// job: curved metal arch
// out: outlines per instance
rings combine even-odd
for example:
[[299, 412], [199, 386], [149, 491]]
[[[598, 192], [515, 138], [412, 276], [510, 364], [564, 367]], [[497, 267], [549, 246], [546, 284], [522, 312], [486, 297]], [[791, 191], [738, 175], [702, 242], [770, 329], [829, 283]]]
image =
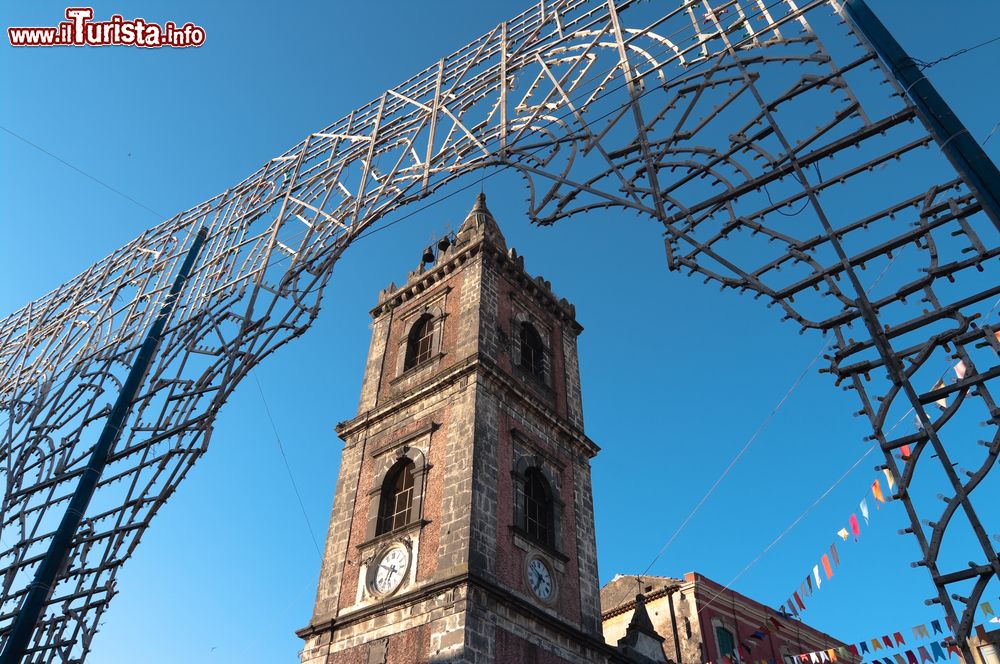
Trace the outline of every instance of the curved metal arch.
[[[723, 4], [682, 0], [662, 14], [634, 0], [556, 0], [520, 14], [288, 150], [227, 191], [149, 230], [69, 282], [0, 321], [0, 408], [6, 416], [0, 447], [2, 494], [0, 556], [4, 577], [0, 633], [8, 627], [92, 443], [92, 428], [99, 423], [199, 228], [209, 235], [99, 490], [35, 637], [32, 661], [66, 662], [84, 659], [101, 614], [116, 591], [115, 576], [153, 517], [208, 445], [215, 416], [238, 382], [265, 357], [307, 330], [317, 315], [334, 264], [351, 242], [386, 215], [477, 169], [492, 165], [515, 169], [529, 182], [529, 215], [545, 224], [591, 209], [618, 206], [647, 216], [664, 226], [668, 265], [763, 298], [805, 329], [818, 329], [833, 338], [827, 371], [858, 395], [908, 514], [937, 594], [963, 646], [972, 622], [975, 603], [1000, 566], [968, 497], [997, 462], [1000, 415], [990, 390], [999, 376], [1000, 326], [988, 304], [999, 296], [1000, 239], [975, 196], [942, 156], [908, 99], [863, 40], [834, 57], [821, 40], [857, 40], [837, 1], [731, 0]], [[940, 569], [939, 547], [959, 511], [982, 549], [980, 562], [948, 572]], [[939, 474], [950, 493], [932, 526], [923, 526], [909, 491], [917, 465]], [[969, 446], [946, 445], [945, 437], [965, 440], [965, 413], [992, 428], [968, 482], [959, 479], [948, 455]], [[925, 262], [897, 264], [907, 277], [894, 291], [860, 281], [866, 265], [889, 266], [906, 246]], [[893, 439], [887, 418], [910, 408], [921, 428]], [[879, 194], [846, 207], [837, 198], [863, 182], [874, 182]], [[933, 373], [960, 359], [967, 370], [963, 378], [938, 388]], [[676, 178], [674, 154], [707, 156], [683, 162], [693, 177]], [[724, 182], [712, 183], [712, 170], [725, 161], [730, 171]], [[28, 464], [46, 472], [35, 479], [11, 472]], [[34, 462], [35, 440], [58, 440]], [[817, 110], [808, 123], [793, 111], [804, 103]], [[903, 464], [895, 452], [909, 443], [917, 450]], [[951, 398], [947, 411], [934, 418], [933, 403]], [[808, 204], [791, 217], [783, 208], [802, 199]]]

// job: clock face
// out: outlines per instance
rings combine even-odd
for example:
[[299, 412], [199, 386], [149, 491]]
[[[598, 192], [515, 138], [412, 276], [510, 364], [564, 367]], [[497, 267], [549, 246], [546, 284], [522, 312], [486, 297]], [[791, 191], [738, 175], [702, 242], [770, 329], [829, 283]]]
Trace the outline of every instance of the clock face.
[[402, 584], [409, 565], [409, 552], [404, 546], [394, 546], [374, 561], [375, 569], [372, 577], [371, 588], [376, 594], [387, 594], [393, 592]]
[[554, 586], [551, 574], [547, 566], [539, 558], [533, 558], [528, 562], [527, 571], [529, 586], [534, 594], [544, 601], [551, 599], [553, 595]]

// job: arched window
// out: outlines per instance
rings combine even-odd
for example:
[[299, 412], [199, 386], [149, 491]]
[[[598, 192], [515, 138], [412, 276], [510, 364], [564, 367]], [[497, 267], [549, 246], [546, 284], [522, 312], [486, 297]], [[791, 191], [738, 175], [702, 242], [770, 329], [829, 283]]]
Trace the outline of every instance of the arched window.
[[424, 314], [413, 324], [408, 335], [407, 340], [403, 370], [408, 370], [430, 359], [434, 351], [434, 345], [439, 319], [429, 314]]
[[387, 533], [407, 525], [412, 521], [413, 515], [414, 479], [414, 463], [408, 459], [404, 459], [396, 464], [386, 476], [382, 486], [380, 499], [378, 525], [375, 535]]
[[539, 379], [544, 380], [545, 376], [544, 346], [541, 336], [535, 327], [529, 322], [522, 322], [519, 330], [520, 352], [520, 365], [522, 369]]
[[535, 540], [550, 546], [554, 545], [553, 502], [552, 493], [547, 480], [538, 467], [526, 469], [521, 487], [520, 506], [521, 523], [519, 525], [526, 535]]

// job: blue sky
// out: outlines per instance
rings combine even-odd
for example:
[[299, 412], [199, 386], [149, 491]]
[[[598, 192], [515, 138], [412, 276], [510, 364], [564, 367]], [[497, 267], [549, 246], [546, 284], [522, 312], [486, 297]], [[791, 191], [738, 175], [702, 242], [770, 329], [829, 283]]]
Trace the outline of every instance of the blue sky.
[[[224, 190], [294, 143], [529, 5], [525, 2], [283, 3], [282, 11], [254, 9], [247, 3], [172, 2], [167, 6], [123, 1], [95, 4], [95, 14], [194, 22], [205, 27], [208, 41], [201, 49], [21, 49], [0, 46], [0, 124], [167, 217]], [[459, 225], [472, 202], [472, 193], [455, 196], [410, 220], [358, 243], [339, 264], [323, 313], [311, 332], [256, 371], [305, 506], [303, 517], [254, 382], [241, 384], [218, 420], [210, 451], [160, 515], [120, 577], [120, 592], [104, 620], [90, 662], [296, 662], [300, 642], [294, 634], [309, 618], [320, 561], [311, 537], [324, 538], [341, 448], [332, 427], [355, 413], [368, 337], [368, 314], [378, 291], [414, 268], [429, 239]], [[547, 228], [530, 227], [524, 216], [524, 189], [515, 177], [500, 175], [486, 182], [490, 207], [531, 272], [547, 277], [558, 294], [577, 304], [587, 433], [604, 449], [593, 465], [601, 579], [643, 570], [824, 344], [819, 336], [803, 335], [758, 303], [666, 271], [660, 232], [651, 223], [594, 214]], [[866, 426], [851, 416], [858, 403], [813, 368], [723, 483], [651, 569], [670, 576], [696, 570], [724, 583], [736, 575], [864, 453]], [[161, 218], [0, 130], [0, 313], [12, 311], [71, 277]], [[908, 565], [919, 556], [915, 541], [895, 534], [906, 518], [897, 504], [876, 513], [860, 544], [844, 544], [837, 576], [810, 605], [806, 621], [845, 640], [854, 640], [941, 617], [922, 603], [933, 591], [927, 574]], [[733, 586], [770, 606], [783, 602], [828, 546], [874, 478], [872, 454]], [[997, 36], [995, 3], [872, 0], [871, 4], [913, 56], [929, 60]], [[934, 67], [927, 73], [976, 138], [984, 139], [1000, 118], [1000, 87], [994, 85], [1000, 42]], [[55, 25], [66, 5], [42, 1], [4, 6], [3, 25]], [[999, 531], [997, 509], [982, 502], [988, 529]], [[1000, 158], [1000, 134], [986, 145], [992, 158]]]

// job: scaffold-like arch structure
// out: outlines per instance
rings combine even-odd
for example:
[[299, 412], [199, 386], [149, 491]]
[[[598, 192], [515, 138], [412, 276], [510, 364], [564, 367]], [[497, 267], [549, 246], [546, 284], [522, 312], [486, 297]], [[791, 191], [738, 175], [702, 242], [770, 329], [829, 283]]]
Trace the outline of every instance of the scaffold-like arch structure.
[[[336, 261], [355, 239], [383, 217], [478, 169], [503, 166], [525, 176], [532, 220], [546, 224], [593, 209], [618, 208], [650, 218], [664, 227], [668, 266], [757, 297], [803, 329], [827, 334], [829, 370], [838, 385], [856, 391], [909, 517], [934, 588], [930, 601], [941, 604], [963, 645], [983, 591], [1000, 573], [997, 554], [970, 498], [994, 465], [1000, 448], [998, 408], [991, 391], [1000, 373], [998, 323], [1000, 236], [988, 189], [960, 160], [969, 135], [945, 135], [889, 64], [880, 59], [854, 14], [836, 0], [679, 0], [648, 3], [631, 0], [542, 0], [539, 5], [509, 20], [288, 150], [227, 191], [150, 229], [63, 285], [0, 321], [1, 633], [8, 633], [120, 388], [199, 230], [208, 233], [157, 350], [32, 638], [29, 662], [81, 662], [116, 588], [116, 575], [161, 507], [208, 446], [214, 418], [237, 384], [264, 358], [310, 328]], [[957, 566], [943, 552], [958, 529], [979, 546]], [[915, 477], [940, 491], [938, 504], [917, 505], [908, 492]], [[960, 361], [964, 370], [958, 380], [940, 381], [940, 373]], [[897, 436], [892, 425], [904, 418], [919, 422]], [[982, 425], [981, 445], [968, 438], [969, 427]], [[960, 453], [969, 470], [960, 476], [953, 457]], [[897, 451], [905, 445], [912, 450], [904, 465]]]

